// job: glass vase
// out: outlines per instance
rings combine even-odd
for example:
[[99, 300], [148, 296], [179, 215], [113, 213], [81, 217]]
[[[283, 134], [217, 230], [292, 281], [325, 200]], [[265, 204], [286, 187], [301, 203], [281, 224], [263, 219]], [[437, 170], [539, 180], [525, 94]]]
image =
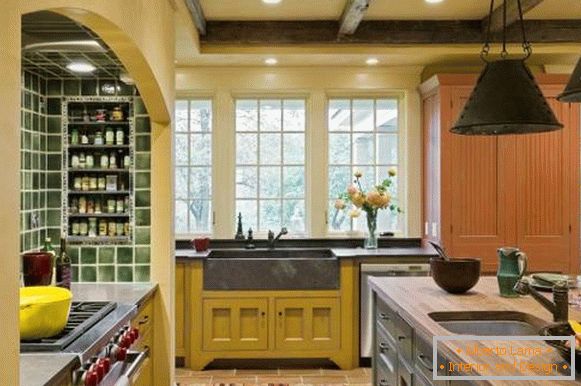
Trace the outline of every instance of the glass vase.
[[365, 249], [378, 249], [377, 222], [377, 211], [372, 212], [367, 212], [366, 220], [367, 220], [368, 233], [366, 238], [364, 242]]

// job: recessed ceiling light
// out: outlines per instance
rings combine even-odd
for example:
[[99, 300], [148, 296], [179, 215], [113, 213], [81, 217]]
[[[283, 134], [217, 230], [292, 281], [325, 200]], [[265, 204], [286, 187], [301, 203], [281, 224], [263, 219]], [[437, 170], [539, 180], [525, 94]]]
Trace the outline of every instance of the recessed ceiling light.
[[95, 66], [89, 63], [85, 62], [71, 62], [65, 67], [71, 71], [81, 73], [88, 73], [92, 72], [96, 70]]
[[435, 4], [443, 2], [445, 0], [425, 0], [426, 3]]
[[268, 58], [264, 60], [264, 63], [267, 65], [276, 65], [278, 62], [279, 61], [275, 58]]
[[262, 1], [264, 4], [273, 5], [279, 4], [283, 1], [281, 0], [262, 0]]
[[377, 58], [371, 57], [373, 58], [369, 58], [366, 60], [366, 64], [369, 65], [376, 65], [380, 62], [379, 61]]

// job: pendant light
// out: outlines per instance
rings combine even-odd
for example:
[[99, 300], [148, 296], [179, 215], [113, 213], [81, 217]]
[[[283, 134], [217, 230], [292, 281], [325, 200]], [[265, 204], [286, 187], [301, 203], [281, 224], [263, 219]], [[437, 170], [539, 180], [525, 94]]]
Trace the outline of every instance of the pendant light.
[[491, 135], [522, 134], [554, 131], [564, 127], [558, 121], [544, 97], [533, 76], [525, 63], [532, 53], [531, 43], [527, 41], [521, 4], [521, 0], [517, 0], [523, 43], [524, 57], [519, 59], [507, 59], [508, 53], [506, 46], [506, 17], [508, 0], [504, 0], [503, 7], [503, 36], [501, 58], [495, 61], [489, 61], [488, 56], [490, 49], [490, 29], [495, 0], [491, 0], [486, 38], [481, 54], [481, 58], [486, 64], [471, 95], [457, 121], [450, 131], [457, 134], [468, 135]]
[[562, 102], [570, 102], [574, 103], [577, 102], [581, 102], [581, 58], [576, 66], [572, 76], [569, 81], [563, 93], [558, 96], [557, 99]]

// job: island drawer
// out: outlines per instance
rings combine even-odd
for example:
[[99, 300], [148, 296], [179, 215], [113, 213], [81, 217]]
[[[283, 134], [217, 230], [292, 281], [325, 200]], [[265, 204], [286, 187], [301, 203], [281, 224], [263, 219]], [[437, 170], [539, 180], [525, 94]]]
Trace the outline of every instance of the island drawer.
[[415, 375], [414, 377], [413, 371], [408, 366], [403, 358], [400, 358], [398, 365], [398, 377], [397, 386], [411, 386], [415, 384], [414, 381]]
[[375, 362], [376, 364], [375, 376], [376, 378], [373, 384], [376, 386], [397, 386], [397, 376], [396, 369], [387, 364], [382, 358], [378, 357]]
[[409, 364], [413, 364], [413, 330], [411, 326], [402, 318], [398, 315], [395, 315], [395, 321], [394, 319], [395, 329], [395, 338], [396, 342], [399, 352], [407, 362]]
[[376, 338], [375, 357], [377, 360], [379, 366], [381, 362], [384, 367], [385, 372], [391, 374], [392, 382], [395, 383], [397, 366], [397, 350], [392, 341], [387, 336], [383, 328], [378, 323], [376, 327]]
[[[429, 380], [433, 379], [433, 348], [432, 343], [416, 334], [415, 339], [414, 365], [417, 372], [422, 374], [424, 378]], [[446, 381], [432, 381], [427, 385], [446, 386]], [[439, 357], [438, 359], [438, 363], [444, 363], [443, 358]]]
[[390, 309], [381, 299], [375, 296], [376, 300], [376, 319], [379, 324], [385, 329], [395, 343], [396, 330], [395, 321], [397, 316], [395, 312]]

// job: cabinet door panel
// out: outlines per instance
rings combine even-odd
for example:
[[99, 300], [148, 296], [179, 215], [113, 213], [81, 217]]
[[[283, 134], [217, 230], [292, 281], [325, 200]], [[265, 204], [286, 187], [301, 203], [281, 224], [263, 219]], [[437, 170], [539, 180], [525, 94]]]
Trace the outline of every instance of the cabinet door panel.
[[175, 299], [175, 334], [176, 356], [185, 356], [186, 352], [185, 347], [185, 291], [186, 293], [185, 284], [185, 264], [176, 264]]
[[[509, 221], [514, 217], [514, 208], [510, 204], [510, 196], [503, 185], [510, 172], [509, 160], [505, 159], [502, 154], [510, 153], [510, 142], [503, 137], [491, 136], [465, 136], [448, 133], [449, 141], [449, 156], [450, 168], [448, 185], [449, 189], [450, 227], [451, 239], [450, 253], [456, 256], [470, 256], [483, 258], [484, 270], [490, 271], [494, 269], [496, 262], [496, 249], [502, 245], [513, 244]], [[457, 118], [471, 91], [467, 88], [458, 88], [452, 96], [452, 116]]]
[[571, 149], [571, 130], [578, 130], [578, 126], [571, 127], [572, 116], [571, 105], [558, 102], [555, 98], [549, 97], [548, 101], [559, 119], [566, 127], [562, 130], [532, 135], [520, 136], [516, 137], [516, 153], [517, 161], [516, 183], [513, 189], [517, 197], [517, 246], [529, 255], [529, 271], [551, 271], [568, 272], [569, 268], [572, 225], [570, 215], [572, 209], [571, 190], [577, 182], [572, 182], [571, 167], [574, 158], [571, 153], [579, 149]]
[[340, 339], [340, 315], [339, 310], [340, 306], [339, 299], [335, 298], [283, 298], [276, 300], [276, 345], [278, 350], [324, 350], [338, 348]]
[[267, 299], [204, 299], [203, 304], [203, 331], [204, 349], [210, 351], [235, 350], [265, 350], [268, 344], [267, 333]]

